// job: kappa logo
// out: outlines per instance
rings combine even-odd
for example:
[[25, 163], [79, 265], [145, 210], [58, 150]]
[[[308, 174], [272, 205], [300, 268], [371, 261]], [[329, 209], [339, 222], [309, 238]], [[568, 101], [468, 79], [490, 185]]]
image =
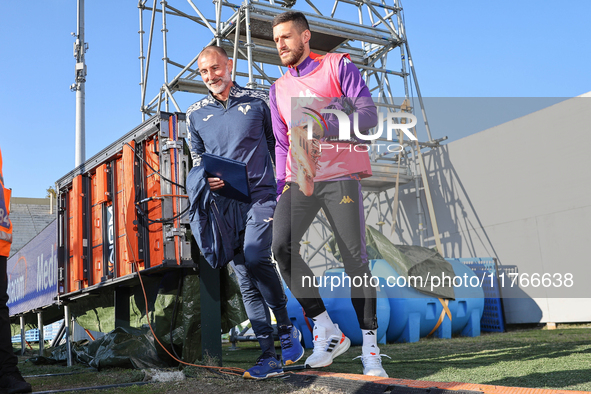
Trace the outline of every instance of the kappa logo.
[[239, 105], [238, 110], [244, 114], [245, 116], [246, 114], [251, 108], [251, 106], [249, 105], [244, 106], [246, 107], [240, 106]]
[[339, 204], [343, 204], [352, 203], [355, 201], [353, 200], [348, 196], [344, 196], [340, 202]]
[[212, 116], [213, 118], [213, 114], [208, 115], [207, 117], [203, 118], [203, 121], [208, 121]]
[[296, 104], [294, 108], [292, 109], [296, 109], [299, 107], [306, 107], [314, 104], [314, 101], [317, 100], [322, 101], [322, 98], [318, 98], [315, 93], [309, 91], [311, 90], [307, 89], [305, 90], [307, 91], [300, 91], [299, 94], [299, 98], [296, 99]]

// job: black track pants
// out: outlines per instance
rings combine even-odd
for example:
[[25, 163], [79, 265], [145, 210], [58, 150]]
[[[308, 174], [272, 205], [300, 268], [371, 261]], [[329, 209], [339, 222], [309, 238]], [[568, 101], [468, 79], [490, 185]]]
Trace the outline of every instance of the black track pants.
[[[274, 216], [272, 249], [283, 277], [295, 298], [300, 302], [308, 317], [315, 317], [326, 310], [317, 288], [313, 286], [303, 286], [302, 277], [313, 277], [313, 273], [300, 254], [300, 241], [319, 210], [323, 209], [333, 231], [342, 257], [345, 271], [352, 279], [357, 276], [371, 278], [365, 247], [365, 225], [361, 189], [359, 181], [353, 180], [329, 181], [316, 183], [314, 193], [308, 197], [304, 196], [296, 183], [288, 183], [277, 205]], [[376, 306], [376, 290], [371, 285], [357, 287], [352, 285], [351, 300], [357, 315], [361, 329], [377, 329]]]

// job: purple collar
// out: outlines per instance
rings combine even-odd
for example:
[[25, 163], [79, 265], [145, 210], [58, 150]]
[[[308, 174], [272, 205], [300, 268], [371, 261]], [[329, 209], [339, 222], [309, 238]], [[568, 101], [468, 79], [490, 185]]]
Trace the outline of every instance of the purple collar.
[[315, 62], [313, 58], [309, 55], [306, 59], [296, 67], [290, 67], [289, 70], [292, 76], [297, 77], [306, 75], [316, 68], [320, 63], [319, 62]]

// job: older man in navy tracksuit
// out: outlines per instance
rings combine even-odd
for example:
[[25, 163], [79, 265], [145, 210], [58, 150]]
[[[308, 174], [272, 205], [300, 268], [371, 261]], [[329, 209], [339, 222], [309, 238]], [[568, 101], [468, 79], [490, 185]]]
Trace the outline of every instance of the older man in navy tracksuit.
[[[204, 49], [198, 60], [199, 71], [209, 90], [208, 96], [189, 107], [187, 114], [192, 157], [195, 165], [200, 165], [200, 155], [205, 152], [243, 162], [247, 165], [252, 203], [239, 202], [245, 226], [241, 253], [234, 257], [232, 265], [238, 279], [246, 311], [263, 352], [256, 365], [245, 372], [244, 378], [261, 379], [283, 373], [282, 366], [275, 352], [269, 307], [273, 310], [277, 323], [281, 342], [283, 361], [286, 365], [296, 362], [305, 354], [299, 340], [301, 335], [291, 322], [287, 314], [286, 305], [287, 301], [279, 275], [271, 259], [272, 220], [276, 203], [276, 185], [273, 168], [275, 141], [273, 134], [267, 92], [242, 88], [231, 80], [232, 62], [222, 48], [211, 46]], [[212, 192], [224, 187], [224, 180], [210, 176], [207, 181]]]

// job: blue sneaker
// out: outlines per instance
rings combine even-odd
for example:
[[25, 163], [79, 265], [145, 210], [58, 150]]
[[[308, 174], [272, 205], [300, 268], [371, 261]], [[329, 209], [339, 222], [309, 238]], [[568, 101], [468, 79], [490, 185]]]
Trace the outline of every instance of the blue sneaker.
[[276, 357], [270, 356], [265, 358], [263, 354], [262, 356], [258, 358], [256, 364], [252, 367], [244, 372], [243, 378], [248, 379], [265, 379], [273, 376], [282, 375], [284, 372], [280, 361], [275, 358]]
[[290, 365], [295, 363], [303, 357], [304, 353], [304, 349], [301, 344], [301, 334], [298, 329], [294, 326], [288, 327], [282, 326], [279, 330], [280, 335], [279, 335], [281, 344], [282, 352], [282, 356], [284, 365]]

